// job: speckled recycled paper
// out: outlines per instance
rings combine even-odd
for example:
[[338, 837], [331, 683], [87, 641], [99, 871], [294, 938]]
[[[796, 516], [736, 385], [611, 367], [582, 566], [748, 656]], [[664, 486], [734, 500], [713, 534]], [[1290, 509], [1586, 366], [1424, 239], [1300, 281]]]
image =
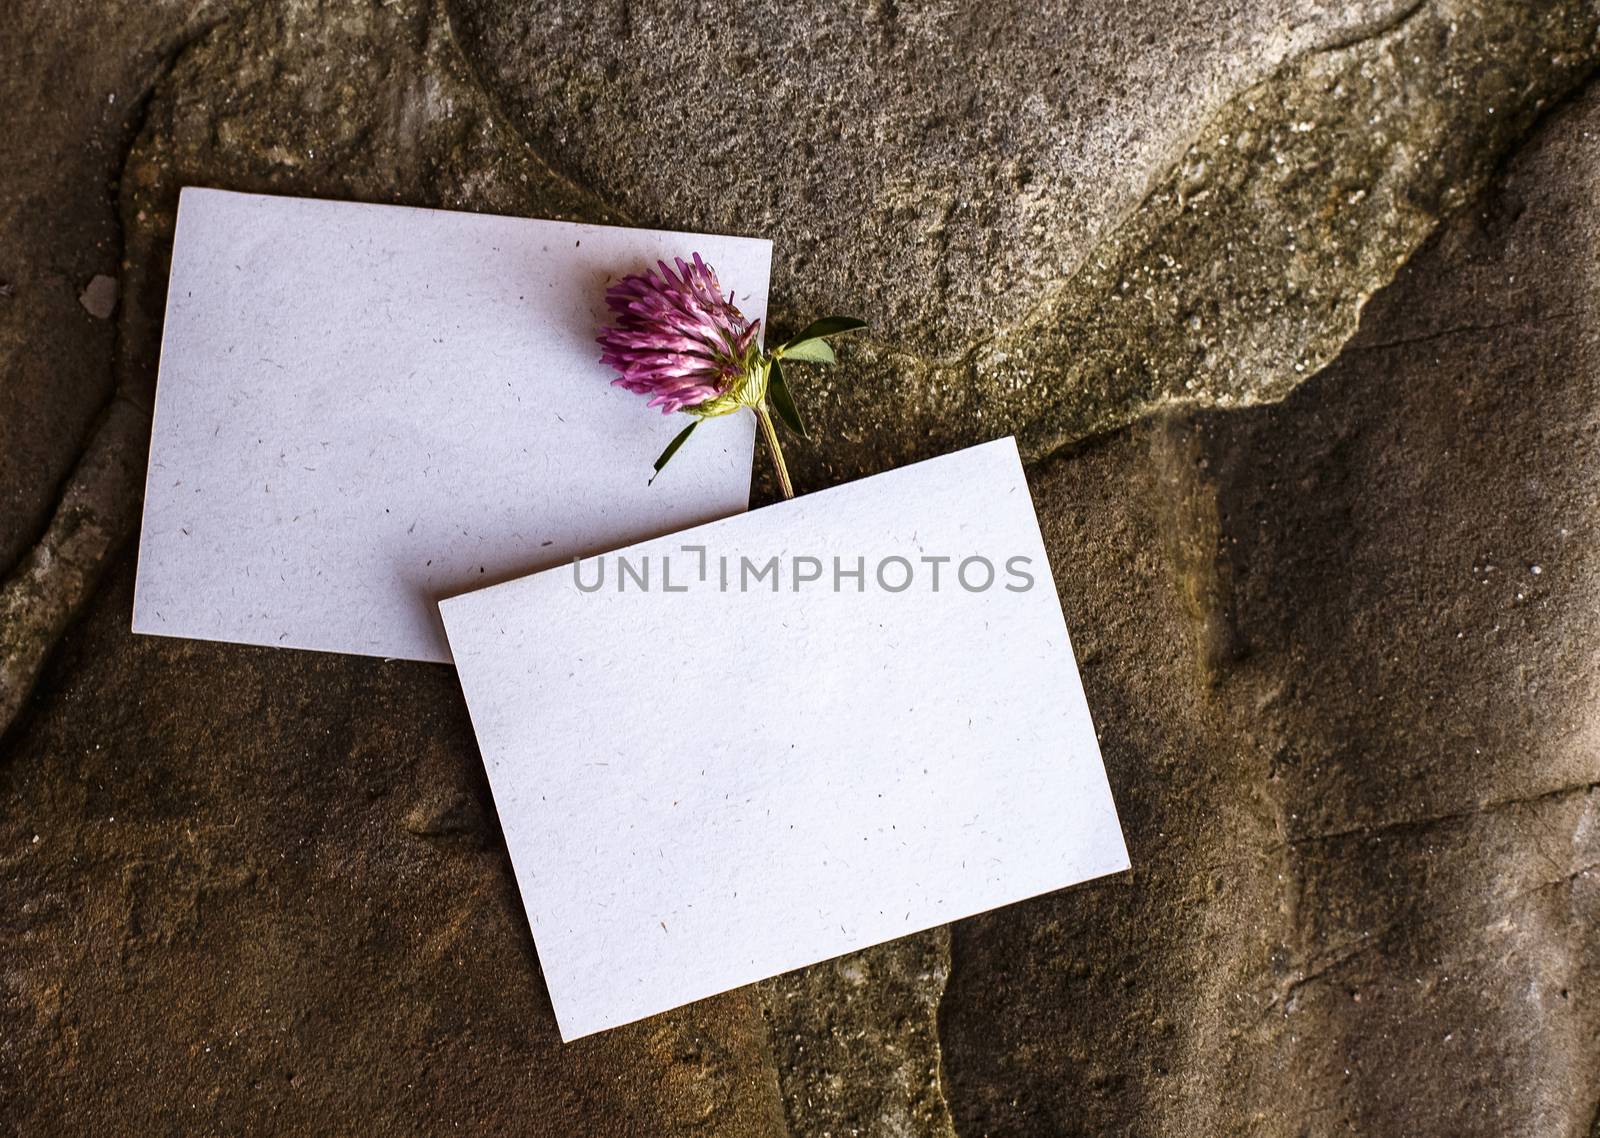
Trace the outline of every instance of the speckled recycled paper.
[[560, 1029], [571, 1040], [808, 964], [1129, 867], [1128, 859], [1026, 481], [1013, 440], [1005, 439], [443, 601], [443, 616]]
[[750, 318], [765, 317], [770, 251], [768, 241], [608, 227], [430, 210], [188, 189], [182, 193], [172, 262], [132, 621], [136, 632], [437, 661], [450, 659], [435, 604], [440, 597], [746, 509], [755, 429], [748, 414], [710, 421], [651, 486], [652, 462], [686, 421], [645, 408], [645, 399], [611, 386], [593, 337], [607, 319], [603, 291], [613, 277], [700, 251]]

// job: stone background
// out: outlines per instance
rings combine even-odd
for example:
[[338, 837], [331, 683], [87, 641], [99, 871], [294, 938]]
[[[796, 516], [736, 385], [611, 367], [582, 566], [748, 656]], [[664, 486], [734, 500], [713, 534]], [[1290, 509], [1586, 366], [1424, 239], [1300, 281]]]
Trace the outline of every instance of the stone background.
[[[1600, 818], [1600, 264], [1599, 9], [1575, 0], [1193, 0], [736, 2], [431, 0], [13, 0], [0, 13], [0, 90], [9, 109], [0, 197], [0, 1125], [4, 1133], [495, 1133], [547, 1135], [1600, 1135]], [[821, 437], [792, 454], [798, 482], [813, 488], [1010, 431], [1020, 436], [1135, 870], [561, 1046], [458, 690], [447, 668], [131, 637], [133, 547], [174, 204], [184, 183], [773, 236], [777, 328], [826, 310], [872, 317], [840, 368], [796, 378]]]

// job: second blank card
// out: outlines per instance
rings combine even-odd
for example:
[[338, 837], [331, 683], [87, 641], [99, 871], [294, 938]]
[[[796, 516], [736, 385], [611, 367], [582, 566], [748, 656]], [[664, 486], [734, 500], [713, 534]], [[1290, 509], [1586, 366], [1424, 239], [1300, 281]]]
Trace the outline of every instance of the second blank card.
[[442, 602], [445, 622], [559, 1026], [568, 1040], [827, 958], [1128, 867], [1127, 855], [1016, 445], [1003, 439]]

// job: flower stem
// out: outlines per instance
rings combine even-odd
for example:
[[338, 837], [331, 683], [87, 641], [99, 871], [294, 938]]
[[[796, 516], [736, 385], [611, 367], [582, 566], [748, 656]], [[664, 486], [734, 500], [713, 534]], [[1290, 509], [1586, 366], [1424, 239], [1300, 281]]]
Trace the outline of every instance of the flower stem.
[[753, 407], [772, 458], [782, 493], [787, 500], [794, 497], [792, 482], [781, 449], [776, 430], [765, 402], [760, 402]]

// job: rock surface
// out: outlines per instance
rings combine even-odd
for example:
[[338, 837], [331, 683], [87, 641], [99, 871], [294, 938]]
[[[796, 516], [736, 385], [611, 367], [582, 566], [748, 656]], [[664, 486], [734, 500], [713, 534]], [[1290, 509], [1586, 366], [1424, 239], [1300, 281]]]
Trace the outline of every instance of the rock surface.
[[639, 219], [707, 231], [758, 232], [775, 240], [774, 296], [791, 320], [821, 310], [870, 312], [901, 349], [953, 355], [1028, 314], [1039, 290], [1055, 287], [1139, 200], [1219, 107], [1297, 53], [1358, 38], [1404, 12], [1403, 0], [1363, 0], [1335, 7], [1304, 0], [1178, 0], [1172, 3], [1035, 4], [1026, 0], [917, 6], [882, 0], [856, 5], [735, 3], [691, 21], [669, 0], [600, 5], [564, 0], [535, 9], [496, 0], [460, 0], [451, 7], [460, 41], [511, 124], [556, 164]]
[[1134, 857], [1132, 878], [1061, 894], [955, 926], [941, 1034], [958, 1132], [1590, 1135], [1596, 1108], [1600, 773], [1600, 609], [1600, 430], [1594, 153], [1600, 144], [1600, 100], [1592, 92], [1554, 117], [1474, 211], [1457, 219], [1370, 307], [1361, 333], [1334, 366], [1273, 409], [1165, 420], [1040, 469], [1034, 493], [1051, 503], [1064, 597]]
[[[653, 3], [533, 8], [490, 0], [70, 6], [13, 4], [0, 83], [25, 114], [21, 161], [0, 172], [0, 278], [0, 716], [0, 1030], [0, 1127], [8, 1131], [474, 1131], [560, 1135], [1593, 1134], [1600, 1093], [1595, 809], [1600, 773], [1600, 432], [1594, 253], [1600, 96], [1549, 111], [1594, 68], [1597, 12], [1578, 3], [1138, 4], [1010, 14], [991, 5], [738, 6], [693, 22]], [[131, 637], [132, 532], [176, 191], [191, 184], [773, 234], [779, 322], [829, 308], [872, 315], [875, 330], [832, 375], [806, 375], [801, 395], [828, 433], [795, 462], [809, 487], [1015, 428], [1037, 458], [1029, 473], [1133, 855], [1135, 871], [859, 954], [568, 1046], [559, 1044], [458, 690], [444, 668]], [[119, 281], [108, 320], [79, 300], [99, 274]]]
[[114, 326], [79, 302], [97, 278], [117, 279], [121, 252], [114, 187], [148, 92], [173, 51], [226, 9], [222, 3], [110, 0], [90, 7], [32, 2], [8, 4], [0, 16], [0, 88], [11, 123], [6, 161], [0, 175], [0, 422], [0, 565], [9, 570], [45, 529], [64, 481], [111, 394]]

